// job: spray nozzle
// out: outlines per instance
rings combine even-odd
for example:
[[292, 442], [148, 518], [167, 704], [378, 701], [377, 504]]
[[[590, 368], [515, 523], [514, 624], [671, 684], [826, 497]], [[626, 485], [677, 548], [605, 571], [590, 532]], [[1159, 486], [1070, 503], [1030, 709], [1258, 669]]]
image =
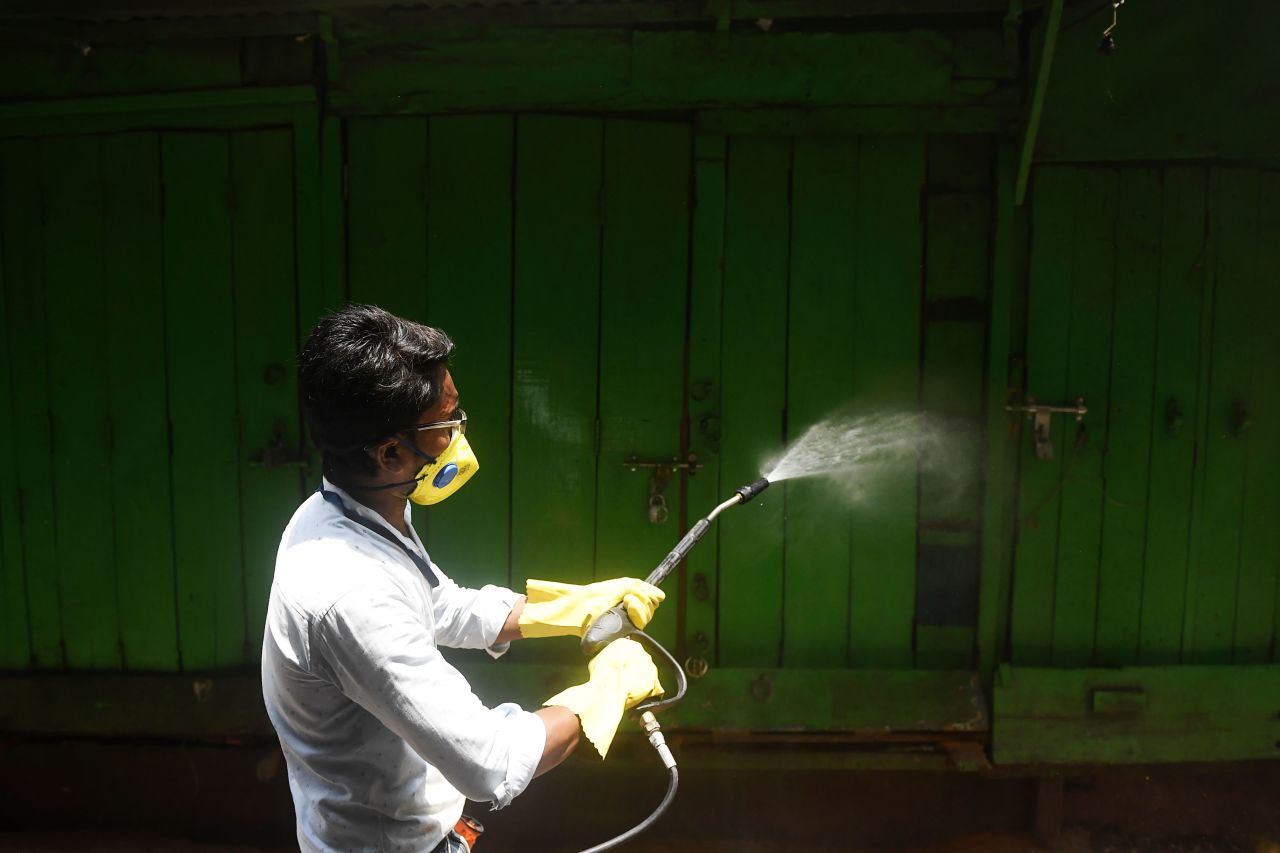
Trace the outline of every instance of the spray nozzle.
[[752, 483], [736, 490], [740, 498], [740, 503], [744, 504], [748, 503], [761, 493], [770, 485], [770, 481], [766, 478], [762, 478]]

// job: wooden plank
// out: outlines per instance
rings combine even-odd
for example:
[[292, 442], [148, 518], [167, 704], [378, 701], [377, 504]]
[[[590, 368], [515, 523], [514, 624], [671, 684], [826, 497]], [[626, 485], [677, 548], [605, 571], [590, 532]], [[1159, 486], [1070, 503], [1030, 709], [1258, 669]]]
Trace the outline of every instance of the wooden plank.
[[[664, 730], [715, 731], [725, 735], [755, 733], [805, 733], [812, 747], [812, 733], [832, 732], [877, 741], [891, 740], [890, 731], [904, 734], [919, 744], [921, 734], [942, 732], [977, 735], [989, 730], [988, 706], [973, 673], [966, 671], [787, 670], [717, 669], [691, 686], [688, 700], [663, 715]], [[11, 676], [0, 678], [0, 730], [38, 735], [214, 738], [275, 737], [262, 704], [260, 679], [255, 672], [194, 679], [183, 675], [143, 675]], [[499, 663], [477, 658], [458, 666], [479, 697], [487, 702], [517, 701], [529, 707], [582, 678], [581, 662], [571, 666]], [[619, 737], [638, 737], [630, 726], [624, 726]]]
[[[957, 525], [976, 527], [981, 517], [982, 478], [979, 469], [982, 456], [982, 435], [976, 424], [983, 404], [986, 338], [986, 327], [983, 322], [926, 322], [923, 331], [921, 378], [921, 407], [933, 417], [933, 423], [947, 435], [947, 453], [952, 454], [946, 465], [932, 459], [920, 472], [920, 517], [922, 521], [942, 522], [953, 528]], [[942, 265], [940, 275], [947, 275], [951, 268]], [[973, 303], [980, 309], [986, 308], [982, 300]], [[984, 233], [982, 239], [984, 247], [990, 238]]]
[[348, 198], [347, 203], [348, 254], [348, 282], [350, 297], [358, 302], [373, 304], [416, 322], [426, 322], [427, 231], [426, 210], [428, 149], [426, 119], [398, 117], [351, 119], [347, 125]]
[[1101, 669], [1039, 669], [1014, 667], [1002, 671], [993, 696], [993, 756], [997, 764], [1077, 764], [1274, 759], [1280, 735], [1280, 722], [1274, 711], [1280, 704], [1280, 666], [1178, 666]]
[[[975, 97], [952, 86], [956, 47], [953, 33], [936, 30], [786, 33], [641, 30], [635, 31], [583, 28], [539, 29], [487, 28], [483, 39], [435, 39], [430, 44], [408, 45], [398, 39], [393, 52], [385, 49], [344, 52], [340, 76], [331, 82], [327, 101], [338, 112], [387, 113], [431, 113], [487, 110], [580, 109], [683, 109], [741, 103], [748, 92], [754, 106], [930, 105], [971, 104]], [[1003, 60], [1000, 41], [990, 40], [994, 63]], [[459, 66], [469, 68], [467, 75], [454, 73]]]
[[1206, 225], [1203, 238], [1205, 248], [1201, 264], [1205, 283], [1200, 304], [1199, 347], [1197, 363], [1194, 432], [1195, 449], [1190, 517], [1187, 531], [1188, 545], [1180, 657], [1186, 663], [1197, 616], [1197, 601], [1193, 592], [1198, 588], [1201, 563], [1199, 556], [1204, 529], [1205, 495], [1208, 481], [1207, 446], [1212, 398], [1212, 356], [1214, 345], [1215, 308], [1217, 284], [1216, 266], [1217, 246], [1209, 226], [1212, 171], [1208, 167], [1204, 170], [1204, 214]]
[[433, 558], [460, 584], [479, 587], [488, 582], [505, 586], [514, 582], [510, 576], [512, 328], [512, 187], [514, 120], [508, 116], [463, 116], [430, 119], [428, 271], [427, 317], [444, 328], [457, 344], [451, 372], [470, 420], [467, 434], [482, 467], [462, 495], [432, 508], [429, 545]]
[[214, 678], [194, 678], [180, 674], [119, 674], [79, 673], [59, 676], [0, 678], [0, 730], [52, 737], [155, 738], [211, 739], [223, 742], [245, 738], [274, 738], [274, 731], [263, 707], [259, 675], [228, 674]]
[[[595, 546], [596, 579], [624, 576], [645, 577], [680, 538], [682, 473], [677, 471], [663, 489], [669, 516], [657, 525], [648, 517], [654, 470], [631, 471], [622, 465], [627, 459], [672, 460], [679, 456], [683, 411], [692, 141], [687, 124], [609, 120], [604, 127], [604, 224], [602, 242], [600, 329], [599, 452]], [[647, 630], [661, 643], [673, 647], [679, 634], [679, 576], [667, 582], [668, 599]]]
[[17, 415], [22, 407], [22, 399], [14, 389], [27, 389], [26, 371], [14, 371], [18, 353], [10, 321], [11, 312], [22, 302], [16, 278], [10, 283], [10, 262], [17, 266], [17, 257], [23, 254], [23, 246], [5, 245], [13, 230], [8, 221], [15, 213], [14, 202], [27, 201], [20, 194], [20, 181], [13, 187], [8, 183], [13, 176], [8, 160], [21, 152], [11, 143], [0, 143], [0, 201], [0, 240], [0, 329], [4, 330], [3, 352], [5, 363], [0, 372], [0, 666], [7, 670], [26, 670], [31, 664], [31, 639], [27, 617], [27, 567], [23, 557], [22, 526], [22, 497], [18, 485], [18, 460], [25, 450], [17, 444]]
[[[57, 556], [49, 408], [47, 333], [48, 313], [44, 271], [43, 202], [41, 190], [41, 154], [39, 142], [8, 142], [0, 146], [0, 180], [3, 186], [3, 216], [9, 347], [21, 355], [15, 362], [23, 382], [15, 388], [12, 434], [20, 502], [27, 613], [30, 641], [30, 667], [37, 669], [59, 668], [64, 664]], [[32, 216], [31, 211], [40, 211], [42, 216]]]
[[1016, 220], [1013, 199], [1017, 156], [1012, 144], [1005, 142], [997, 146], [993, 201], [996, 210], [992, 238], [991, 281], [988, 298], [988, 334], [984, 413], [984, 448], [983, 507], [980, 552], [979, 611], [977, 633], [978, 665], [984, 684], [991, 684], [997, 660], [1008, 659], [1008, 636], [1017, 496], [1015, 481], [1018, 446], [1017, 420], [1004, 409], [1010, 398], [1010, 359], [1013, 319], [1012, 294], [1017, 273], [1018, 225], [1026, 219]]
[[978, 103], [970, 105], [914, 105], [906, 106], [874, 105], [838, 106], [798, 109], [776, 107], [765, 110], [728, 108], [699, 110], [696, 117], [697, 127], [700, 131], [738, 135], [768, 134], [823, 135], [927, 133], [968, 134], [985, 136], [991, 134], [1012, 134], [1020, 129], [1021, 115], [1016, 104]]
[[230, 139], [231, 227], [233, 254], [236, 390], [238, 429], [240, 557], [243, 567], [247, 655], [256, 658], [263, 632], [280, 535], [303, 496], [302, 468], [293, 461], [299, 457], [300, 431], [296, 371], [291, 368], [297, 348], [292, 139], [286, 130], [236, 132]]
[[518, 589], [526, 577], [581, 583], [593, 580], [597, 456], [596, 447], [602, 126], [598, 120], [527, 115], [518, 120], [516, 161], [515, 278], [513, 325], [512, 500], [512, 580]]
[[[219, 61], [227, 73], [227, 87], [221, 88], [208, 78], [192, 78], [190, 87], [183, 87], [174, 77], [175, 65], [172, 60], [174, 54], [184, 55], [188, 67], [208, 60], [190, 46], [169, 45], [147, 52], [145, 59], [151, 61], [164, 57], [159, 64], [167, 78], [166, 84], [181, 90], [82, 97], [62, 97], [67, 91], [59, 92], [59, 97], [16, 99], [7, 98], [0, 115], [0, 120], [9, 121], [26, 118], [68, 118], [83, 121], [86, 116], [95, 117], [122, 114], [136, 124], [144, 124], [157, 114], [168, 116], [176, 113], [197, 111], [203, 114], [218, 114], [220, 110], [250, 111], [256, 107], [279, 107], [314, 101], [317, 93], [312, 85], [282, 86], [243, 86], [239, 64], [243, 61], [234, 45], [224, 43], [210, 46], [223, 54]], [[31, 54], [24, 56], [19, 51], [6, 51], [5, 62], [30, 62]], [[137, 67], [121, 63], [112, 69], [136, 73]], [[42, 60], [57, 62], [54, 54], [46, 52], [40, 55]], [[71, 87], [78, 93], [87, 92], [86, 87]], [[133, 88], [139, 80], [135, 77], [128, 88]], [[6, 76], [4, 81], [16, 80], [16, 76]], [[28, 65], [24, 70], [35, 70]]]
[[320, 303], [312, 308], [303, 308], [309, 304], [301, 298], [310, 292], [306, 287], [300, 287], [300, 321], [299, 335], [302, 340], [323, 313], [341, 306], [347, 299], [348, 290], [346, 246], [347, 242], [346, 158], [343, 141], [343, 121], [333, 116], [325, 116], [321, 119], [320, 144], [320, 238], [323, 254], [321, 264]]
[[[992, 223], [988, 165], [992, 155], [986, 139], [934, 135], [929, 144], [928, 189], [923, 198], [925, 223], [924, 316], [922, 327], [920, 405], [947, 436], [946, 460], [933, 458], [920, 468], [918, 517], [922, 526], [918, 542], [914, 645], [916, 667], [942, 669], [972, 667], [980, 590], [976, 532], [982, 515], [983, 431], [979, 428], [985, 404], [986, 310]], [[971, 304], [974, 315], [966, 315], [957, 308]], [[945, 529], [945, 537], [936, 535], [929, 527]]]
[[[296, 353], [322, 315], [341, 306], [345, 301], [345, 221], [341, 123], [333, 118], [322, 118], [316, 104], [306, 103], [293, 106], [290, 139], [292, 147], [291, 165], [295, 253], [295, 289], [294, 335]], [[293, 437], [297, 458], [305, 461], [301, 472], [306, 493], [318, 487], [322, 471], [319, 453], [313, 449], [302, 418], [295, 418], [297, 429]], [[287, 366], [291, 377], [297, 375], [291, 360]]]
[[[796, 139], [792, 165], [791, 254], [787, 343], [787, 433], [792, 442], [835, 410], [851, 403], [854, 389], [854, 340], [848, 331], [855, 313], [855, 258], [853, 241], [848, 239], [857, 211], [858, 139], [851, 137]], [[797, 480], [786, 484], [787, 527], [784, 554], [783, 664], [788, 667], [841, 667], [847, 663], [848, 612], [851, 550], [851, 513], [845, 501], [832, 499], [831, 484], [821, 480]]]
[[1107, 407], [1111, 359], [1118, 177], [1112, 169], [1085, 169], [1076, 172], [1080, 187], [1076, 213], [1066, 401], [1082, 397], [1095, 407], [1079, 427], [1060, 415], [1053, 428], [1076, 433], [1076, 443], [1062, 487], [1053, 616], [1053, 664], [1074, 667], [1089, 663], [1093, 658], [1097, 619], [1098, 567], [1104, 496], [1102, 457], [1107, 442], [1109, 415]]
[[[1079, 188], [1075, 171], [1064, 167], [1037, 168], [1032, 196], [1030, 273], [1028, 289], [1025, 395], [1049, 404], [1067, 399], [1067, 354], [1069, 349], [1077, 196]], [[1016, 554], [1011, 605], [1010, 658], [1014, 664], [1047, 664], [1051, 661], [1055, 581], [1062, 481], [1066, 463], [1073, 454], [1075, 427], [1059, 422], [1051, 432], [1053, 459], [1037, 459], [1032, 424], [1022, 419]]]
[[[750, 92], [753, 105], [795, 106], [799, 102], [805, 105], [943, 103], [956, 99], [951, 79], [955, 46], [949, 34], [919, 30], [908, 33], [886, 32], [830, 33], [819, 39], [805, 33], [698, 32], [641, 30], [630, 36], [631, 87], [641, 100], [656, 104], [674, 97], [692, 105], [715, 106], [742, 101], [742, 92]], [[775, 72], [784, 66], [789, 73]]]
[[166, 133], [162, 138], [166, 336], [169, 390], [175, 567], [181, 666], [188, 671], [240, 665], [250, 659], [245, 625], [243, 568], [241, 549], [239, 452], [236, 386], [232, 249], [228, 204], [229, 154], [226, 135], [199, 133]]
[[108, 494], [112, 491], [111, 438], [108, 365], [99, 355], [106, 347], [106, 332], [101, 321], [107, 309], [102, 283], [103, 249], [103, 192], [99, 140], [94, 137], [62, 137], [42, 144], [41, 177], [44, 193], [44, 231], [45, 281], [48, 309], [49, 397], [54, 509], [65, 665], [80, 669], [108, 669], [120, 666], [114, 551], [114, 520], [110, 500], [84, 501], [76, 483], [96, 483]]
[[[692, 215], [688, 342], [688, 410], [687, 447], [703, 467], [687, 481], [687, 517], [691, 520], [703, 517], [724, 499], [720, 493], [721, 381], [721, 309], [723, 290], [724, 235], [726, 207], [726, 138], [700, 132], [694, 136], [694, 207]], [[717, 661], [717, 600], [719, 552], [719, 532], [705, 537], [686, 559], [685, 610], [685, 649], [691, 657], [706, 663]]]
[[1266, 171], [1260, 175], [1256, 267], [1249, 289], [1252, 299], [1252, 375], [1246, 403], [1250, 420], [1245, 437], [1247, 443], [1240, 545], [1239, 583], [1236, 604], [1233, 662], [1240, 663], [1261, 663], [1272, 659], [1276, 617], [1277, 576], [1280, 572], [1280, 535], [1274, 522], [1274, 510], [1280, 506], [1280, 335], [1276, 335], [1271, 320], [1280, 315], [1280, 247], [1275, 238], [1280, 232], [1280, 174]]
[[[373, 304], [414, 322], [426, 322], [427, 230], [427, 119], [399, 118], [364, 118], [347, 122], [348, 175], [347, 224], [348, 251], [348, 294], [353, 302]], [[420, 511], [413, 514], [413, 523], [424, 542], [428, 537], [429, 513]]]
[[[765, 461], [783, 448], [789, 219], [788, 201], [791, 146], [789, 140], [766, 138], [730, 139], [728, 153], [721, 339], [721, 445], [720, 494], [760, 478]], [[772, 489], [749, 506], [734, 510], [718, 520], [720, 553], [719, 592], [719, 661], [722, 666], [773, 666], [779, 663], [782, 638], [783, 552], [783, 490]]]
[[[301, 346], [321, 317], [347, 303], [346, 220], [346, 170], [342, 120], [322, 114], [315, 104], [304, 104], [293, 107], [292, 137], [293, 153], [292, 171], [295, 219], [296, 296], [295, 339]], [[299, 417], [297, 441], [305, 493], [318, 488], [322, 475], [323, 462], [305, 430], [305, 419]]]
[[738, 669], [717, 670], [693, 684], [688, 700], [670, 711], [674, 727], [681, 730], [742, 731], [794, 731], [862, 733], [872, 740], [889, 739], [889, 732], [984, 732], [988, 727], [987, 703], [974, 673], [965, 670], [914, 672], [909, 670], [789, 669], [770, 670]]
[[111, 418], [114, 428], [112, 451], [116, 567], [120, 618], [120, 642], [124, 668], [140, 670], [170, 670], [178, 668], [171, 482], [167, 454], [170, 439], [167, 404], [164, 282], [159, 137], [153, 133], [113, 135], [102, 140], [105, 215], [104, 224], [103, 286], [107, 296], [108, 362], [110, 366]]
[[1184, 663], [1225, 663], [1231, 661], [1239, 574], [1240, 542], [1248, 432], [1235, 423], [1237, 407], [1246, 408], [1251, 382], [1253, 310], [1251, 290], [1256, 262], [1258, 178], [1256, 171], [1240, 169], [1213, 169], [1210, 175], [1208, 213], [1214, 247], [1214, 296], [1211, 361], [1203, 458], [1205, 467], [1195, 577], [1187, 592], [1194, 604], [1184, 648]]
[[1155, 364], [1161, 244], [1161, 183], [1154, 169], [1124, 169], [1119, 174], [1119, 204], [1115, 235], [1115, 281], [1113, 338], [1103, 471], [1105, 490], [1099, 572], [1095, 647], [1097, 664], [1113, 666], [1138, 664], [1147, 526]]
[[[923, 243], [920, 200], [925, 177], [926, 155], [924, 137], [863, 137], [859, 151], [858, 204], [854, 230], [856, 269], [854, 317], [854, 389], [859, 411], [903, 411], [918, 407], [920, 376], [920, 338]], [[873, 505], [855, 515], [852, 532], [849, 647], [851, 664], [861, 667], [910, 667], [912, 660], [916, 581], [917, 489], [916, 462], [907, 460], [885, 472]]]
[[1206, 296], [1205, 266], [1207, 243], [1205, 228], [1206, 172], [1200, 167], [1169, 168], [1164, 173], [1156, 344], [1148, 493], [1146, 545], [1143, 579], [1139, 658], [1143, 664], [1170, 664], [1179, 662], [1182, 651], [1192, 504], [1196, 465], [1198, 396], [1207, 392], [1198, 388], [1202, 347], [1201, 328]]
[[[19, 255], [21, 247], [5, 245], [4, 216], [10, 212], [0, 205], [0, 330], [5, 330], [0, 350], [5, 362], [0, 372], [0, 668], [11, 671], [24, 670], [30, 666], [31, 649], [27, 611], [26, 574], [23, 556], [22, 523], [17, 460], [20, 450], [15, 443], [15, 388], [24, 389], [29, 378], [14, 365], [25, 364], [22, 353], [15, 351], [9, 323], [9, 291], [13, 286], [7, 280], [6, 255]], [[6, 171], [3, 160], [11, 148], [0, 144], [0, 197], [7, 197]]]

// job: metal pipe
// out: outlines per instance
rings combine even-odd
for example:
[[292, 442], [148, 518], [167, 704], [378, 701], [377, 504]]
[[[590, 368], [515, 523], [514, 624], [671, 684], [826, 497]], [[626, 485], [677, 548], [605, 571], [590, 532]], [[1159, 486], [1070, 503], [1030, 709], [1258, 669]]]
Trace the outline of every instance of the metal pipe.
[[1015, 187], [1015, 204], [1020, 207], [1024, 202], [1037, 135], [1042, 116], [1048, 81], [1061, 22], [1064, 0], [1052, 0], [1047, 19], [1044, 45], [1037, 71], [1035, 87], [1028, 117], [1027, 127], [1024, 134]]

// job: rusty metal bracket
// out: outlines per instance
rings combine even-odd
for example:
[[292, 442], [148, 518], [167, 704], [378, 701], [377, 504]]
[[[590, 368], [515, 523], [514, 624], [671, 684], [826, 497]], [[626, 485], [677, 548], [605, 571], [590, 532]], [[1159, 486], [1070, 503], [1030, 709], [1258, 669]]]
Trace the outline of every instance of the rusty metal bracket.
[[623, 462], [623, 466], [634, 472], [644, 469], [653, 471], [647, 510], [648, 520], [653, 524], [663, 524], [669, 516], [665, 495], [665, 490], [672, 477], [681, 470], [686, 470], [692, 475], [702, 466], [697, 460], [696, 455], [691, 453], [683, 463], [676, 458], [669, 460], [644, 460], [632, 455]]
[[1036, 404], [1034, 397], [1028, 397], [1025, 405], [1006, 405], [1006, 411], [1025, 414], [1033, 423], [1036, 457], [1043, 460], [1052, 459], [1054, 455], [1050, 432], [1051, 415], [1056, 414], [1073, 414], [1077, 422], [1082, 422], [1088, 411], [1083, 397], [1077, 397], [1074, 406], [1060, 406]]

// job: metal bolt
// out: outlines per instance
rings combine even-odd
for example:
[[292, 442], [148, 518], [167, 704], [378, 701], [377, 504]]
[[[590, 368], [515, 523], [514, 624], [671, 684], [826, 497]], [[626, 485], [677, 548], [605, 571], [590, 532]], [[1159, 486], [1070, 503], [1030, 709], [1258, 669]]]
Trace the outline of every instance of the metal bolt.
[[689, 676], [696, 679], [704, 676], [709, 669], [709, 665], [705, 658], [697, 657], [689, 657], [685, 663], [685, 669]]

